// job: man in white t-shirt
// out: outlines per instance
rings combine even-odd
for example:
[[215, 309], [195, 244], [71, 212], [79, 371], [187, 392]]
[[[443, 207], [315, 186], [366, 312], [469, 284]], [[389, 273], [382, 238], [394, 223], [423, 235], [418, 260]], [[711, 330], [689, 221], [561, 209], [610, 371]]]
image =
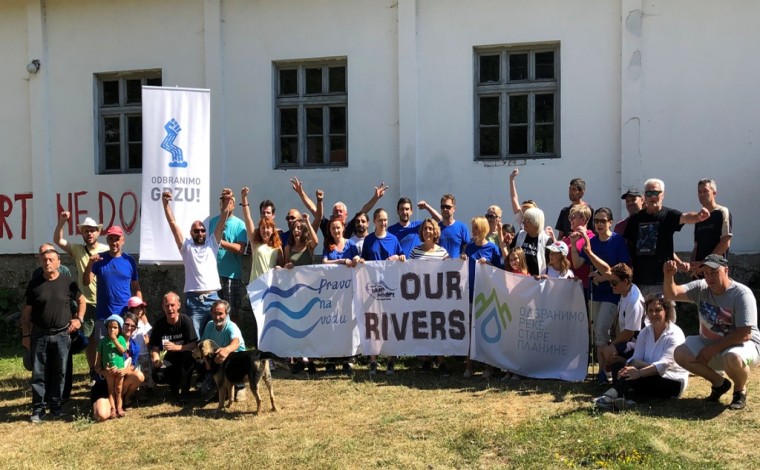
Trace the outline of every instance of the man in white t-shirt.
[[[733, 410], [743, 409], [746, 404], [746, 386], [751, 367], [760, 363], [760, 333], [758, 325], [756, 300], [750, 288], [731, 279], [728, 274], [728, 261], [720, 255], [710, 254], [704, 258], [702, 265], [703, 279], [690, 282], [684, 285], [676, 285], [674, 278], [677, 266], [673, 260], [664, 265], [664, 294], [667, 299], [694, 303], [698, 306], [699, 324], [699, 335], [687, 337], [685, 343], [675, 349], [674, 356], [676, 362], [690, 372], [711, 382], [712, 390], [706, 401], [719, 402], [721, 396], [731, 389], [733, 380], [734, 393], [729, 408]], [[729, 378], [724, 378], [720, 371], [724, 371]]]
[[185, 295], [185, 312], [192, 320], [197, 337], [201, 336], [203, 329], [210, 319], [210, 310], [213, 303], [219, 299], [218, 292], [221, 287], [217, 266], [217, 254], [220, 247], [219, 241], [222, 237], [225, 223], [231, 213], [231, 205], [227, 199], [231, 196], [227, 195], [220, 205], [220, 217], [213, 234], [207, 238], [205, 225], [199, 219], [193, 222], [190, 230], [191, 238], [184, 238], [181, 230], [173, 215], [170, 205], [172, 197], [171, 191], [165, 191], [162, 198], [165, 215], [182, 258], [185, 271], [184, 291]]

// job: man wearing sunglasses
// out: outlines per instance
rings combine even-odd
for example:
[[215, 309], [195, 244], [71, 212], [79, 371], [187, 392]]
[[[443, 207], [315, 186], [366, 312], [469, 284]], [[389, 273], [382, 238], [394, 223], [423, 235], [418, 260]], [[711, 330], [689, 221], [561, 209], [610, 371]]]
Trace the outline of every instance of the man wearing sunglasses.
[[193, 222], [190, 230], [191, 238], [184, 238], [181, 229], [175, 219], [170, 206], [172, 195], [170, 191], [165, 191], [162, 198], [165, 216], [183, 260], [185, 275], [184, 289], [185, 297], [185, 312], [192, 320], [197, 338], [201, 335], [206, 324], [210, 319], [210, 310], [213, 303], [219, 299], [218, 292], [221, 287], [218, 271], [217, 257], [225, 225], [232, 211], [231, 204], [232, 191], [224, 192], [220, 206], [220, 215], [213, 234], [207, 237], [207, 228], [199, 219]]
[[673, 234], [681, 230], [683, 224], [694, 224], [706, 220], [709, 216], [709, 211], [703, 207], [699, 212], [684, 213], [664, 206], [665, 185], [663, 181], [655, 178], [645, 181], [644, 201], [645, 206], [642, 210], [630, 217], [623, 236], [626, 241], [633, 264], [634, 282], [639, 288], [644, 296], [651, 294], [662, 293], [663, 275], [662, 267], [666, 261], [673, 260], [677, 261], [682, 270], [688, 269], [687, 264], [678, 259], [674, 252]]

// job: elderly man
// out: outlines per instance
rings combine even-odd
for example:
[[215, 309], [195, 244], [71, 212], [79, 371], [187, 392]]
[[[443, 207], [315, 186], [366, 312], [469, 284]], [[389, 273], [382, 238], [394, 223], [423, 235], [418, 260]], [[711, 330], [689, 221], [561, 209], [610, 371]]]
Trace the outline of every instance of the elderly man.
[[700, 203], [709, 213], [709, 219], [696, 223], [694, 229], [694, 246], [690, 260], [691, 264], [691, 271], [694, 276], [699, 275], [700, 264], [708, 254], [716, 254], [728, 259], [728, 253], [732, 237], [732, 218], [728, 208], [716, 204], [717, 184], [713, 179], [703, 179], [698, 182], [698, 198]]
[[77, 268], [76, 282], [85, 298], [87, 305], [82, 332], [89, 340], [85, 354], [90, 368], [90, 378], [93, 382], [96, 375], [94, 371], [95, 352], [97, 344], [93, 335], [94, 331], [96, 304], [96, 281], [86, 286], [83, 282], [83, 274], [91, 256], [108, 250], [108, 246], [97, 241], [103, 225], [99, 224], [89, 217], [77, 226], [82, 238], [83, 243], [73, 243], [64, 238], [63, 227], [71, 218], [71, 213], [63, 210], [59, 215], [58, 222], [53, 234], [53, 242], [71, 256]]
[[[290, 180], [294, 191], [298, 194], [305, 206], [314, 216], [314, 224], [318, 223], [324, 238], [327, 238], [329, 234], [329, 219], [323, 217], [322, 205], [324, 194], [321, 190], [317, 190], [317, 205], [306, 194], [301, 181], [294, 177]], [[339, 201], [334, 204], [332, 212], [332, 217], [340, 219], [344, 225], [344, 238], [351, 238], [354, 232], [354, 219], [347, 222], [348, 209], [344, 203]], [[383, 197], [388, 187], [385, 183], [382, 183], [374, 188], [374, 193], [370, 199], [361, 209], [360, 212], [369, 214], [379, 199]]]
[[[82, 327], [86, 306], [86, 301], [73, 278], [59, 273], [60, 258], [57, 252], [46, 244], [39, 248], [39, 260], [42, 270], [42, 276], [33, 277], [27, 286], [21, 320], [23, 347], [31, 352], [33, 359], [32, 382], [32, 409], [31, 422], [37, 424], [44, 418], [48, 405], [53, 417], [61, 417], [67, 358], [71, 342], [70, 335]], [[72, 320], [71, 309], [71, 301], [77, 301], [77, 315]], [[50, 404], [46, 403], [46, 396], [50, 398]]]
[[639, 190], [630, 187], [621, 197], [625, 202], [626, 209], [628, 213], [628, 217], [618, 222], [615, 226], [613, 231], [619, 235], [623, 235], [629, 219], [629, 218], [643, 209], [643, 197]]
[[709, 213], [704, 207], [698, 212], [683, 213], [674, 209], [664, 207], [665, 185], [663, 181], [658, 179], [650, 179], [645, 182], [645, 208], [630, 217], [624, 235], [633, 264], [634, 282], [639, 288], [645, 297], [650, 294], [662, 293], [663, 275], [662, 266], [666, 261], [675, 260], [684, 265], [675, 255], [674, 250], [673, 236], [675, 232], [680, 231], [684, 224], [693, 224], [708, 219]]
[[106, 334], [104, 320], [113, 314], [123, 315], [127, 310], [130, 297], [135, 296], [142, 298], [142, 293], [139, 285], [137, 264], [131, 256], [123, 252], [123, 246], [125, 242], [123, 229], [119, 226], [112, 226], [106, 232], [108, 251], [102, 254], [93, 254], [86, 265], [83, 275], [83, 284], [89, 286], [97, 279], [99, 288], [97, 290], [96, 319], [91, 341], [97, 345]]
[[[182, 407], [186, 402], [189, 391], [191, 375], [194, 367], [192, 352], [196, 347], [198, 339], [192, 321], [187, 315], [180, 313], [180, 300], [178, 295], [171, 291], [164, 296], [162, 305], [165, 315], [155, 323], [150, 334], [149, 342], [151, 349], [151, 359], [153, 366], [153, 379], [158, 384], [169, 384], [171, 396], [176, 398]], [[165, 351], [166, 353], [162, 361], [159, 351]]]
[[220, 247], [220, 243], [226, 222], [231, 213], [231, 199], [232, 193], [230, 189], [223, 197], [220, 207], [220, 218], [212, 235], [207, 238], [205, 225], [199, 219], [193, 222], [190, 229], [191, 238], [185, 238], [179, 225], [175, 219], [170, 206], [172, 195], [171, 191], [164, 192], [162, 197], [164, 213], [182, 258], [184, 267], [184, 275], [185, 310], [192, 320], [197, 336], [201, 334], [210, 317], [209, 313], [212, 303], [219, 299], [217, 292], [221, 289], [217, 265], [217, 255]]
[[225, 198], [227, 202], [229, 215], [224, 223], [220, 224], [221, 214], [211, 218], [208, 223], [208, 230], [213, 233], [219, 225], [223, 225], [223, 231], [219, 243], [219, 248], [217, 252], [217, 268], [221, 288], [218, 293], [219, 297], [230, 303], [230, 314], [232, 318], [237, 319], [239, 310], [241, 306], [242, 266], [242, 256], [245, 250], [247, 242], [247, 234], [244, 222], [233, 214], [236, 201], [231, 189], [224, 188], [220, 197], [220, 212], [224, 210]]
[[[670, 261], [663, 267], [665, 280], [664, 287], [666, 299], [690, 302], [697, 304], [699, 319], [699, 336], [688, 336], [685, 343], [675, 349], [674, 356], [677, 363], [692, 373], [708, 380], [713, 386], [707, 401], [718, 402], [721, 396], [731, 389], [733, 380], [734, 393], [729, 407], [733, 410], [743, 409], [746, 404], [746, 386], [751, 366], [757, 365], [760, 360], [760, 335], [757, 318], [757, 305], [752, 291], [746, 286], [731, 279], [728, 274], [728, 261], [720, 255], [710, 254], [704, 260], [702, 267], [704, 278], [684, 285], [676, 285], [674, 277], [677, 267], [675, 262]], [[730, 379], [725, 379], [718, 371], [723, 370]]]
[[[239, 328], [229, 317], [230, 305], [224, 300], [218, 300], [211, 306], [211, 314], [212, 320], [205, 326], [201, 340], [212, 340], [220, 347], [216, 353], [215, 360], [217, 364], [221, 364], [233, 352], [246, 350], [244, 339]], [[235, 399], [239, 401], [243, 399], [245, 390], [244, 385], [236, 385], [236, 390]], [[209, 375], [205, 381], [202, 390], [207, 389], [213, 382], [213, 378]], [[206, 394], [202, 391], [202, 395]]]

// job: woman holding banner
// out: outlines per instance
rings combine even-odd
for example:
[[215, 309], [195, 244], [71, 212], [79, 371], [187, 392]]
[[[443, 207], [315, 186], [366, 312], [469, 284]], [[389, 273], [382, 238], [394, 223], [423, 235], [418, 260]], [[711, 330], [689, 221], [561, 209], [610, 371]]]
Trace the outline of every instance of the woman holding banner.
[[632, 391], [639, 396], [654, 398], [671, 398], [680, 396], [686, 387], [688, 380], [688, 372], [676, 363], [673, 354], [676, 347], [685, 342], [685, 336], [681, 329], [674, 323], [676, 315], [674, 303], [666, 300], [661, 294], [654, 294], [647, 297], [645, 303], [649, 324], [639, 335], [633, 356], [627, 363], [613, 366], [613, 386], [603, 395], [595, 399], [596, 406], [605, 409], [622, 409], [635, 406], [635, 402], [629, 399]]
[[530, 208], [525, 211], [523, 215], [523, 221], [524, 229], [520, 230], [516, 237], [512, 248], [516, 247], [523, 248], [525, 255], [529, 273], [534, 276], [538, 276], [545, 270], [546, 264], [545, 254], [546, 246], [550, 243], [548, 234], [544, 231], [544, 214], [542, 210], [538, 208]]
[[[589, 275], [591, 282], [591, 315], [592, 335], [599, 365], [599, 371], [597, 379], [600, 384], [608, 385], [608, 378], [605, 370], [606, 364], [600, 348], [608, 344], [611, 338], [610, 334], [616, 313], [616, 307], [620, 299], [619, 295], [614, 293], [609, 280], [599, 272], [594, 272]], [[625, 241], [622, 237], [612, 231], [613, 223], [612, 211], [605, 206], [596, 210], [593, 220], [597, 236], [590, 239], [590, 246], [592, 251], [609, 266], [613, 266], [619, 263], [630, 265], [631, 261]], [[591, 263], [587, 254], [581, 250], [584, 242], [579, 237], [577, 242], [571, 244], [571, 253], [573, 266], [583, 266]]]

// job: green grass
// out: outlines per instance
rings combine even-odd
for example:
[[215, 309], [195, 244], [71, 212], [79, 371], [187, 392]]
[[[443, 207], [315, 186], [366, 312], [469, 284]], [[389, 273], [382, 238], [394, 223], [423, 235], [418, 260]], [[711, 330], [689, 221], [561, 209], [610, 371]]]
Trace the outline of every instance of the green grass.
[[253, 416], [253, 397], [215, 418], [216, 404], [179, 408], [164, 401], [164, 390], [157, 390], [154, 397], [128, 412], [127, 418], [96, 424], [90, 420], [83, 355], [75, 357], [76, 386], [69, 407], [71, 420], [33, 426], [28, 421], [31, 398], [27, 372], [20, 366], [20, 350], [4, 350], [0, 363], [0, 468], [99, 468], [124, 465], [146, 468], [350, 468], [654, 468], [658, 469], [709, 468], [754, 468], [760, 463], [760, 395], [753, 393], [760, 381], [756, 373], [751, 379], [748, 408], [740, 412], [727, 411], [726, 406], [703, 403], [709, 385], [694, 377], [683, 399], [639, 404], [635, 410], [617, 414], [596, 411], [589, 400], [602, 391], [590, 383], [526, 380], [516, 385], [481, 378], [461, 379], [462, 364], [450, 358], [453, 375], [447, 379], [416, 373], [413, 358], [399, 364], [397, 375], [369, 377], [365, 368], [359, 368], [354, 378], [294, 375], [279, 368], [275, 373], [275, 390], [280, 411], [273, 414], [266, 403], [260, 416]]

